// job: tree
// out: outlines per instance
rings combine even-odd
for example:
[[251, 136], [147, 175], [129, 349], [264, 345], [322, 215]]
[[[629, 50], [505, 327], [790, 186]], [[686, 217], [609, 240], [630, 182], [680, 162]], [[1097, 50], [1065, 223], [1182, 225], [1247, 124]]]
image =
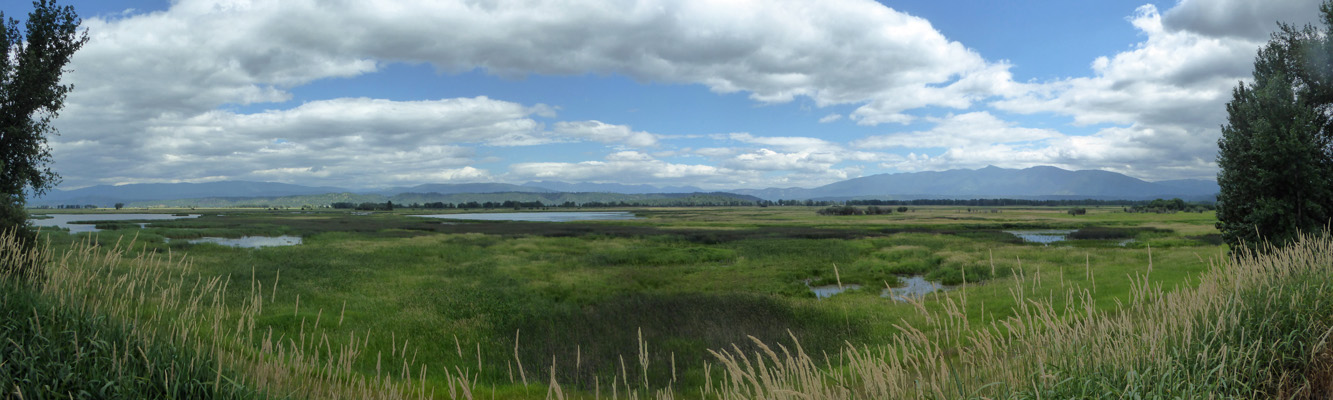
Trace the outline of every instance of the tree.
[[124, 206], [125, 204], [122, 202], [118, 202], [114, 204], [114, 208], [117, 210], [121, 210]]
[[1265, 242], [1280, 245], [1293, 240], [1299, 232], [1316, 232], [1325, 228], [1333, 215], [1333, 133], [1333, 50], [1333, 2], [1321, 5], [1323, 31], [1309, 25], [1299, 28], [1284, 24], [1258, 53], [1254, 64], [1253, 83], [1240, 83], [1233, 91], [1233, 99], [1227, 104], [1228, 120], [1221, 130], [1218, 159], [1220, 192], [1217, 206], [1218, 226], [1225, 242], [1235, 248], [1242, 246], [1258, 249]]
[[18, 227], [27, 232], [27, 216], [24, 210], [27, 194], [42, 195], [59, 182], [59, 175], [50, 169], [51, 156], [47, 138], [58, 133], [50, 122], [55, 118], [72, 86], [60, 84], [60, 78], [71, 56], [88, 41], [87, 33], [78, 31], [80, 21], [71, 6], [60, 7], [52, 0], [39, 0], [35, 2], [22, 31], [17, 20], [0, 13], [0, 45], [6, 53], [0, 59], [0, 227], [8, 229]]

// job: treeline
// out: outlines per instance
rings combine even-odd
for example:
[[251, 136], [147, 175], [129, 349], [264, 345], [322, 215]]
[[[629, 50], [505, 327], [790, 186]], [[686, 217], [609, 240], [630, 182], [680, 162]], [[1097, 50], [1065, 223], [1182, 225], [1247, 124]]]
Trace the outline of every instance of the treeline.
[[[882, 206], [959, 206], [982, 207], [1015, 206], [1038, 206], [1061, 207], [1084, 206], [1146, 206], [1167, 200], [1158, 199], [1150, 201], [1146, 200], [1114, 200], [1080, 199], [1041, 200], [1023, 199], [927, 199], [905, 200], [872, 200], [850, 200], [839, 202], [830, 202], [826, 205], [838, 204], [867, 206], [871, 205]], [[1211, 206], [1211, 203], [1190, 203], [1190, 204]], [[1174, 199], [1170, 201], [1184, 201], [1179, 199]]]
[[540, 201], [510, 201], [499, 202], [479, 202], [473, 201], [461, 203], [431, 202], [425, 203], [395, 204], [391, 201], [382, 203], [366, 202], [361, 203], [345, 202], [336, 202], [331, 204], [329, 208], [338, 209], [371, 210], [392, 210], [396, 208], [424, 209], [516, 209], [581, 208], [667, 207], [731, 207], [754, 206], [758, 203], [751, 201], [710, 201], [690, 200], [668, 201], [626, 201], [604, 202], [593, 201], [578, 203], [571, 201], [547, 204]]
[[[894, 208], [875, 206], [874, 205], [863, 208], [852, 206], [833, 206], [819, 210], [816, 214], [823, 215], [838, 215], [842, 216], [853, 215], [888, 215], [894, 212]], [[910, 209], [905, 206], [901, 206], [896, 208], [899, 213], [906, 212]]]
[[1216, 206], [1210, 203], [1187, 202], [1179, 198], [1174, 198], [1169, 200], [1161, 199], [1157, 199], [1130, 207], [1124, 209], [1125, 212], [1143, 213], [1165, 213], [1188, 212], [1200, 212], [1214, 210]]

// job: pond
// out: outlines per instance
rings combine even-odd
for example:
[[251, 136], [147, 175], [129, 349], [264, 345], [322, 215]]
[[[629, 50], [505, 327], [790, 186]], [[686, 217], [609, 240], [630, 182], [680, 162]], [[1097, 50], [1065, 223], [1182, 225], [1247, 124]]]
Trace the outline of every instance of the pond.
[[1040, 243], [1044, 245], [1048, 245], [1052, 243], [1066, 240], [1068, 235], [1076, 231], [1071, 229], [1048, 229], [1044, 230], [1013, 230], [1004, 232], [1014, 235], [1026, 242], [1033, 243]]
[[941, 283], [926, 280], [923, 276], [919, 275], [900, 279], [901, 282], [905, 283], [905, 286], [884, 289], [881, 293], [881, 297], [889, 297], [896, 301], [907, 301], [908, 297], [919, 300], [926, 295], [939, 290], [943, 291], [952, 290], [953, 286], [942, 285]]
[[[170, 220], [186, 218], [198, 218], [200, 214], [192, 214], [181, 216], [169, 214], [144, 214], [47, 214], [41, 216], [46, 217], [41, 219], [35, 218], [29, 220], [35, 227], [54, 227], [68, 229], [70, 233], [93, 232], [100, 232], [93, 224], [76, 224], [70, 222], [81, 221], [114, 221], [137, 220]], [[148, 223], [141, 223], [139, 227], [144, 227]]]
[[256, 248], [286, 246], [294, 246], [302, 243], [302, 237], [298, 236], [287, 236], [282, 236], [271, 237], [261, 236], [243, 236], [239, 238], [205, 237], [187, 240], [190, 244], [210, 243], [239, 248]]
[[828, 298], [848, 290], [860, 289], [862, 285], [856, 284], [849, 284], [840, 286], [836, 284], [815, 286], [809, 286], [809, 280], [806, 280], [806, 285], [815, 295], [817, 299], [821, 299]]
[[412, 215], [417, 217], [434, 218], [454, 220], [508, 221], [555, 222], [612, 220], [626, 220], [641, 219], [630, 212], [516, 212], [514, 213], [475, 213], [420, 215]]

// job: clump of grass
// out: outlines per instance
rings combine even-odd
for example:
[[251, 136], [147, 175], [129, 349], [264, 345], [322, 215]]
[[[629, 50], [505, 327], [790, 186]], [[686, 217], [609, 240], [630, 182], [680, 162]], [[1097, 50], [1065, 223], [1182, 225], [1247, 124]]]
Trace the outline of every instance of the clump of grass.
[[0, 361], [0, 393], [19, 398], [230, 398], [243, 399], [269, 397], [254, 387], [236, 384], [233, 371], [221, 367], [211, 355], [198, 353], [191, 349], [147, 341], [127, 327], [104, 316], [56, 305], [20, 284], [12, 281], [0, 284]]
[[[257, 326], [278, 285], [251, 280], [251, 295], [233, 302], [226, 298], [230, 277], [200, 275], [193, 271], [187, 259], [145, 250], [130, 258], [125, 251], [135, 246], [132, 240], [105, 249], [89, 235], [58, 256], [46, 248], [25, 249], [12, 235], [0, 235], [0, 256], [5, 263], [24, 262], [38, 266], [21, 273], [0, 273], [2, 289], [21, 294], [4, 298], [2, 308], [35, 313], [30, 317], [7, 318], [2, 334], [14, 336], [0, 350], [8, 353], [0, 368], [13, 368], [0, 383], [5, 394], [50, 392], [59, 397], [128, 393], [130, 398], [149, 397], [200, 398], [223, 394], [251, 397], [265, 393], [279, 397], [342, 398], [429, 398], [435, 395], [424, 386], [425, 366], [412, 363], [405, 346], [386, 357], [381, 353], [375, 354], [376, 370], [371, 376], [354, 368], [367, 362], [370, 331], [335, 345], [329, 338], [322, 309], [308, 325], [304, 317], [298, 335], [286, 336]], [[443, 371], [452, 391], [470, 394], [475, 384], [466, 370]], [[86, 391], [88, 382], [99, 383], [98, 392]], [[293, 306], [293, 314], [300, 315], [299, 303]], [[379, 364], [387, 359], [391, 364], [385, 369]]]
[[925, 326], [898, 325], [900, 332], [887, 346], [847, 346], [836, 356], [812, 356], [803, 350], [793, 336], [792, 349], [779, 345], [776, 351], [753, 338], [760, 351], [745, 351], [739, 348], [713, 350], [726, 377], [705, 385], [710, 397], [726, 399], [757, 398], [1196, 398], [1282, 398], [1321, 399], [1333, 395], [1333, 295], [1333, 239], [1321, 234], [1263, 256], [1245, 252], [1217, 263], [1195, 288], [1169, 291], [1149, 283], [1148, 274], [1128, 278], [1132, 286], [1131, 302], [1112, 312], [1097, 310], [1090, 291], [1077, 288], [1066, 293], [1063, 301], [1027, 299], [1025, 276], [1019, 275], [1012, 291], [1017, 305], [1014, 315], [983, 326], [971, 326], [966, 314], [966, 296], [959, 302], [947, 298], [939, 311], [930, 312], [920, 303], [912, 303], [927, 317]]

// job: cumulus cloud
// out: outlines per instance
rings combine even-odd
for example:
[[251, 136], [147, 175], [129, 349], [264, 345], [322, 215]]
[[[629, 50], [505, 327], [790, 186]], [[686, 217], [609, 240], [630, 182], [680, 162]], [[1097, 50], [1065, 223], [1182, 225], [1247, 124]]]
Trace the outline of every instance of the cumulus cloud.
[[640, 152], [623, 151], [610, 154], [603, 160], [576, 162], [536, 162], [512, 164], [504, 177], [512, 181], [554, 180], [605, 183], [651, 184], [660, 186], [687, 185], [719, 190], [754, 187], [795, 186], [815, 186], [860, 175], [857, 167], [839, 168], [812, 168], [814, 164], [825, 163], [829, 160], [806, 159], [768, 150], [738, 155], [736, 159], [719, 165], [689, 164], [665, 161]]
[[[1152, 5], [1139, 8], [1128, 20], [1145, 38], [1130, 50], [1091, 61], [1090, 76], [1043, 82], [1013, 82], [1008, 63], [991, 61], [937, 31], [930, 22], [868, 0], [729, 2], [687, 0], [466, 2], [461, 0], [329, 1], [178, 0], [165, 11], [84, 20], [93, 38], [74, 58], [67, 80], [76, 86], [57, 125], [64, 135], [51, 140], [54, 154], [68, 186], [146, 181], [248, 179], [357, 186], [436, 181], [483, 181], [557, 173], [636, 184], [632, 179], [706, 185], [820, 184], [861, 173], [859, 163], [880, 163], [902, 170], [1040, 164], [1134, 172], [1143, 177], [1205, 177], [1212, 174], [1217, 130], [1232, 86], [1248, 77], [1254, 52], [1279, 20], [1303, 23], [1314, 18], [1315, 1], [1183, 0], [1162, 14]], [[428, 64], [445, 73], [475, 71], [517, 79], [529, 75], [617, 75], [640, 81], [703, 85], [716, 93], [744, 93], [757, 103], [782, 103], [806, 98], [817, 107], [844, 105], [851, 111], [825, 114], [818, 122], [848, 120], [867, 127], [918, 122], [920, 109], [954, 109], [958, 114], [924, 120], [936, 124], [930, 130], [876, 135], [848, 143], [807, 136], [717, 135], [687, 151], [664, 144], [679, 138], [597, 120], [555, 122], [555, 106], [521, 104], [483, 97], [416, 101], [337, 97], [261, 112], [239, 113], [292, 99], [292, 89], [325, 80], [373, 74], [392, 63]], [[480, 160], [497, 161], [493, 149], [579, 141], [605, 144], [600, 161], [513, 164], [500, 176], [472, 166]], [[979, 104], [1014, 113], [1065, 115], [1078, 125], [1098, 125], [1097, 133], [1082, 137], [1023, 127], [975, 109]], [[860, 149], [944, 148], [940, 153], [902, 157]], [[712, 165], [663, 161], [677, 153], [707, 159]]]
[[514, 181], [555, 180], [576, 182], [662, 184], [688, 183], [706, 186], [724, 184], [733, 184], [736, 179], [743, 180], [747, 177], [757, 177], [757, 174], [736, 171], [709, 165], [671, 163], [653, 158], [643, 153], [629, 152], [614, 153], [604, 161], [587, 161], [574, 163], [556, 162], [532, 162], [510, 164], [507, 176]]
[[554, 132], [563, 136], [606, 143], [621, 143], [635, 147], [647, 147], [656, 145], [658, 141], [657, 136], [647, 132], [633, 131], [629, 126], [607, 124], [600, 121], [594, 120], [590, 121], [566, 122], [555, 123]]
[[94, 161], [61, 164], [65, 175], [95, 177], [94, 183], [119, 183], [144, 181], [134, 176], [159, 176], [197, 181], [221, 175], [237, 179], [367, 186], [429, 182], [491, 181], [490, 173], [467, 165], [476, 161], [474, 146], [521, 146], [585, 140], [643, 145], [655, 144], [654, 135], [596, 121], [557, 122], [555, 130], [547, 130], [534, 116], [551, 114], [546, 105], [529, 106], [482, 97], [418, 101], [395, 101], [365, 98], [343, 98], [310, 102], [290, 109], [246, 114], [215, 110], [184, 118], [157, 118], [133, 123], [138, 134], [66, 141], [55, 147], [56, 157]]
[[[1004, 143], [990, 144], [975, 144], [949, 148], [937, 154], [913, 153], [906, 157], [893, 159], [881, 164], [882, 167], [905, 171], [919, 171], [964, 168], [979, 168], [991, 165], [1008, 168], [1024, 168], [1042, 165], [1049, 165], [1072, 170], [1097, 169], [1116, 172], [1149, 180], [1175, 179], [1183, 177], [1206, 177], [1215, 173], [1216, 167], [1212, 158], [1194, 157], [1179, 158], [1163, 157], [1176, 151], [1164, 150], [1165, 146], [1179, 145], [1190, 136], [1182, 131], [1158, 131], [1138, 126], [1110, 128], [1089, 136], [1067, 136], [1050, 140], [1047, 146], [1027, 146]], [[1202, 148], [1215, 146], [1211, 144], [1184, 143], [1183, 153], [1201, 153]]]
[[900, 111], [931, 105], [958, 107], [1005, 89], [1008, 66], [990, 63], [958, 42], [949, 41], [927, 21], [886, 7], [871, 0], [737, 2], [637, 0], [632, 2], [600, 1], [547, 2], [533, 0], [478, 4], [460, 1], [403, 0], [388, 4], [346, 0], [330, 2], [221, 0], [184, 0], [174, 2], [169, 10], [114, 19], [90, 18], [84, 22], [94, 38], [74, 59], [71, 80], [81, 87], [73, 100], [143, 117], [201, 112], [226, 104], [249, 104], [287, 100], [289, 88], [326, 78], [355, 76], [372, 72], [389, 62], [425, 62], [450, 73], [480, 69], [499, 75], [615, 73], [641, 80], [704, 85], [719, 93], [746, 92], [758, 102], [788, 102], [801, 95], [811, 98], [821, 105], [875, 102], [857, 113], [863, 123], [901, 118]]
[[973, 146], [989, 144], [1041, 141], [1064, 136], [1058, 132], [1044, 129], [1022, 128], [1011, 122], [1003, 121], [986, 111], [981, 111], [951, 116], [931, 120], [937, 123], [931, 130], [871, 136], [852, 142], [852, 147], [867, 148], [948, 148]]
[[[864, 125], [911, 120], [905, 111], [925, 106], [961, 107], [1011, 89], [1007, 64], [989, 62], [962, 44], [945, 38], [927, 21], [867, 0], [737, 2], [640, 0], [548, 2], [535, 0], [500, 2], [402, 0], [390, 3], [337, 0], [330, 2], [225, 0], [179, 0], [165, 10], [85, 19], [92, 41], [75, 55], [66, 78], [76, 87], [58, 124], [64, 135], [51, 141], [68, 186], [148, 180], [218, 177], [308, 177], [339, 181], [332, 168], [367, 169], [375, 156], [347, 157], [345, 161], [297, 162], [314, 156], [293, 156], [293, 161], [266, 161], [268, 157], [295, 149], [333, 153], [354, 149], [416, 154], [413, 144], [517, 146], [569, 141], [590, 141], [634, 148], [658, 146], [664, 137], [601, 121], [563, 121], [546, 130], [533, 116], [552, 118], [554, 108], [478, 101], [401, 102], [361, 98], [316, 100], [290, 109], [242, 115], [229, 110], [291, 100], [292, 89], [332, 78], [349, 78], [375, 73], [390, 63], [426, 63], [447, 74], [476, 70], [500, 76], [614, 74], [646, 81], [702, 85], [717, 93], [743, 92], [758, 103], [781, 103], [804, 97], [818, 105], [861, 104], [849, 117]], [[438, 168], [457, 168], [469, 158], [454, 150]], [[465, 111], [460, 105], [494, 108]]]
[[[220, 176], [239, 179], [366, 186], [406, 183], [419, 178], [458, 179], [467, 175], [445, 173], [474, 162], [475, 145], [495, 146], [551, 142], [550, 134], [530, 116], [547, 112], [547, 106], [528, 106], [480, 97], [425, 101], [393, 101], [363, 98], [343, 98], [310, 102], [288, 110], [273, 110], [250, 114], [214, 110], [179, 118], [152, 118], [139, 121], [126, 121], [122, 128], [134, 131], [100, 136], [66, 134], [52, 147], [57, 160], [77, 160], [60, 164], [63, 175], [83, 178], [81, 183], [118, 183], [142, 181], [147, 177], [194, 180]], [[77, 123], [93, 123], [82, 118], [73, 118]]]
[[1141, 177], [1174, 178], [1206, 178], [1215, 174], [1216, 142], [1226, 115], [1224, 106], [1237, 82], [1249, 81], [1255, 53], [1277, 27], [1276, 19], [1299, 22], [1308, 20], [1318, 8], [1314, 1], [1284, 1], [1256, 3], [1226, 0], [1184, 0], [1162, 15], [1153, 4], [1139, 7], [1128, 21], [1147, 38], [1128, 51], [1096, 59], [1091, 64], [1093, 75], [1031, 85], [1027, 93], [992, 102], [996, 108], [1017, 113], [1054, 113], [1070, 116], [1076, 125], [1111, 125], [1086, 138], [1071, 137], [1045, 150], [1046, 160], [1061, 160], [1069, 165], [1132, 172]]
[[1242, 39], [1263, 41], [1267, 40], [1277, 21], [1299, 26], [1316, 23], [1318, 15], [1317, 11], [1320, 2], [1316, 0], [1269, 0], [1261, 1], [1239, 0], [1181, 0], [1178, 4], [1163, 14], [1163, 26], [1170, 30], [1186, 30], [1213, 37], [1233, 37]]

